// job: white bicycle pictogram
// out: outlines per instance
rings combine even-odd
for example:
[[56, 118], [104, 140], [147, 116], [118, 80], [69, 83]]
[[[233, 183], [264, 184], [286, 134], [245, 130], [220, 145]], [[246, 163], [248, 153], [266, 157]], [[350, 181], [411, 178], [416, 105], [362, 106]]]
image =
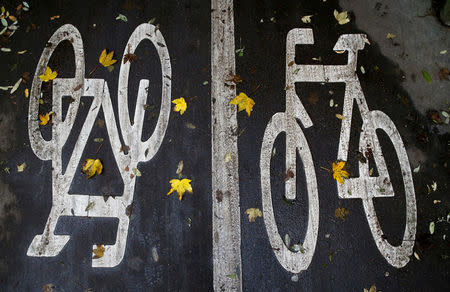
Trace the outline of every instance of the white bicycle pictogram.
[[[359, 177], [347, 179], [343, 185], [337, 183], [338, 195], [340, 199], [361, 199], [370, 229], [378, 249], [389, 264], [397, 268], [404, 267], [408, 262], [413, 250], [416, 231], [416, 205], [413, 181], [407, 153], [400, 135], [391, 119], [381, 111], [369, 109], [356, 73], [357, 53], [364, 48], [367, 37], [362, 34], [346, 34], [340, 36], [333, 49], [335, 51], [348, 51], [348, 61], [346, 65], [303, 65], [295, 64], [295, 45], [306, 45], [314, 43], [312, 29], [298, 29], [289, 30], [286, 43], [286, 111], [273, 115], [266, 128], [261, 149], [260, 161], [263, 215], [270, 243], [279, 262], [287, 270], [293, 273], [297, 273], [308, 268], [315, 250], [319, 223], [319, 206], [317, 184], [312, 155], [305, 136], [297, 121], [298, 119], [306, 129], [314, 125], [295, 91], [295, 82], [345, 83], [345, 95], [342, 115], [346, 118], [342, 120], [337, 160], [347, 161], [353, 105], [355, 99], [363, 122], [358, 151], [365, 153], [370, 147], [379, 175], [375, 177], [369, 175], [369, 163], [359, 163]], [[304, 253], [290, 251], [284, 243], [279, 234], [274, 215], [272, 201], [270, 179], [270, 163], [273, 145], [276, 138], [282, 132], [286, 132], [286, 169], [296, 173], [296, 151], [303, 162], [306, 179], [309, 204], [308, 211], [308, 224], [305, 239], [303, 243]], [[385, 239], [377, 217], [372, 198], [383, 197], [391, 197], [395, 195], [376, 132], [377, 128], [383, 130], [392, 142], [400, 165], [406, 201], [406, 224], [401, 244], [395, 247]], [[296, 197], [296, 179], [288, 179], [286, 183], [286, 198], [292, 200]]]
[[[146, 102], [149, 79], [140, 80], [133, 123], [131, 123], [128, 107], [128, 82], [130, 62], [125, 63], [121, 60], [118, 89], [118, 108], [120, 127], [124, 144], [129, 147], [128, 154], [121, 151], [121, 143], [107, 84], [104, 79], [85, 78], [85, 66], [82, 37], [74, 25], [66, 24], [59, 28], [51, 37], [41, 56], [33, 79], [29, 107], [29, 134], [32, 151], [42, 160], [52, 160], [52, 207], [43, 233], [35, 236], [27, 251], [27, 256], [50, 257], [58, 255], [70, 239], [70, 235], [55, 235], [54, 231], [60, 216], [114, 217], [119, 219], [115, 245], [105, 245], [104, 257], [92, 259], [92, 267], [114, 267], [122, 261], [125, 252], [129, 223], [129, 218], [126, 214], [126, 209], [133, 201], [136, 177], [131, 176], [129, 170], [137, 167], [138, 163], [148, 161], [154, 157], [160, 147], [166, 131], [170, 112], [171, 88], [171, 69], [169, 53], [161, 32], [152, 24], [142, 24], [137, 27], [130, 37], [126, 47], [129, 53], [133, 53], [142, 40], [146, 39], [152, 42], [157, 51], [160, 60], [162, 72], [162, 92], [160, 113], [153, 134], [145, 141], [141, 141], [144, 118], [144, 110], [143, 106]], [[69, 189], [96, 118], [102, 106], [104, 114], [106, 127], [113, 152], [124, 186], [123, 195], [105, 201], [102, 196], [96, 196], [76, 194], [69, 194]], [[53, 98], [52, 109], [54, 113], [52, 127], [52, 140], [45, 140], [40, 132], [38, 116], [42, 82], [37, 76], [43, 74], [54, 49], [63, 41], [69, 41], [75, 50], [75, 78], [56, 78], [53, 82]], [[68, 138], [73, 126], [80, 102], [81, 96], [93, 96], [93, 100], [77, 140], [65, 171], [62, 165], [62, 149]], [[62, 96], [70, 96], [74, 99], [69, 105], [65, 119], [63, 119]]]

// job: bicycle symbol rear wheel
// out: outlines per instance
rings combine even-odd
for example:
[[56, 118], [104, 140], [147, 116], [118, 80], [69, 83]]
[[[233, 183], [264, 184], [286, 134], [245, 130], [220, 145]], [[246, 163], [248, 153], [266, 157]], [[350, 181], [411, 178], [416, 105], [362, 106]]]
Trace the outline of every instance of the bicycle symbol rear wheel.
[[[263, 215], [264, 220], [270, 243], [279, 262], [286, 270], [294, 273], [298, 273], [308, 268], [314, 254], [317, 240], [319, 221], [319, 205], [317, 183], [315, 171], [312, 156], [305, 136], [294, 117], [288, 119], [286, 113], [276, 113], [269, 122], [266, 128], [261, 149], [261, 157], [260, 161]], [[303, 163], [306, 177], [308, 197], [308, 219], [306, 235], [303, 244], [304, 251], [300, 252], [293, 252], [285, 245], [280, 235], [276, 224], [272, 202], [270, 165], [272, 154], [273, 145], [278, 135], [283, 132], [286, 132], [286, 141], [289, 141], [288, 135], [294, 135], [291, 141], [295, 141], [295, 145], [290, 145], [286, 142], [286, 153], [289, 147], [295, 147]], [[288, 123], [292, 123], [288, 128]]]
[[[399, 268], [403, 267], [407, 264], [412, 253], [415, 239], [417, 218], [416, 202], [413, 181], [407, 153], [400, 135], [392, 120], [383, 112], [374, 110], [369, 112], [367, 118], [363, 126], [360, 141], [360, 151], [366, 148], [366, 145], [371, 145], [375, 148], [374, 151], [382, 152], [376, 134], [377, 129], [383, 130], [387, 135], [391, 141], [395, 149], [396, 155], [399, 161], [404, 187], [406, 206], [406, 225], [401, 244], [398, 246], [393, 246], [385, 239], [376, 214], [373, 201], [377, 191], [373, 188], [367, 187], [367, 195], [362, 198], [364, 209], [372, 235], [380, 252], [387, 261], [393, 266]], [[368, 173], [368, 163], [364, 164], [360, 163], [359, 165], [360, 173]]]

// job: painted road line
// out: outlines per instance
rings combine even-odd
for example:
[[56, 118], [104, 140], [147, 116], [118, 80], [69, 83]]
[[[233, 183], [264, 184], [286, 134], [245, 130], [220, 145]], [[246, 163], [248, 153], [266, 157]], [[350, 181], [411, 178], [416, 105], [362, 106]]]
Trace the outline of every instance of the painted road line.
[[[237, 135], [232, 134], [237, 130], [236, 106], [229, 105], [229, 101], [236, 96], [235, 83], [229, 82], [233, 78], [230, 74], [235, 74], [235, 53], [233, 7], [233, 0], [212, 0], [211, 25], [211, 97], [212, 149], [212, 199], [213, 264], [214, 291], [242, 291], [240, 210]], [[231, 160], [225, 161], [225, 155], [231, 155]]]

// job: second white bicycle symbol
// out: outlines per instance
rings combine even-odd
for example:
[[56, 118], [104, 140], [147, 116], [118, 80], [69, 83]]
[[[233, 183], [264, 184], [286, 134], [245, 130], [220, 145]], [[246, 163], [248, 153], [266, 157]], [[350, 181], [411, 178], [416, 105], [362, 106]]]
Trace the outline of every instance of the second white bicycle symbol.
[[[356, 73], [357, 53], [364, 48], [366, 36], [362, 34], [351, 34], [341, 35], [332, 50], [348, 52], [348, 65], [295, 65], [295, 45], [300, 44], [305, 45], [314, 43], [312, 29], [293, 29], [287, 34], [286, 53], [286, 111], [273, 115], [266, 128], [261, 148], [261, 155], [260, 159], [263, 215], [270, 242], [277, 258], [281, 265], [290, 272], [297, 273], [308, 268], [314, 253], [317, 239], [319, 223], [319, 203], [317, 182], [312, 155], [306, 138], [297, 120], [306, 128], [312, 127], [313, 123], [295, 91], [295, 82], [338, 82], [345, 83], [345, 91], [342, 122], [337, 161], [347, 161], [349, 147], [353, 105], [355, 99], [361, 115], [363, 123], [359, 144], [359, 152], [364, 153], [371, 148], [378, 170], [379, 176], [375, 177], [369, 176], [369, 163], [359, 163], [360, 177], [347, 179], [344, 185], [337, 183], [338, 195], [340, 199], [361, 199], [369, 226], [378, 249], [391, 266], [399, 268], [406, 265], [413, 250], [416, 231], [416, 201], [411, 171], [405, 147], [398, 131], [390, 118], [381, 111], [369, 110]], [[304, 166], [309, 204], [307, 232], [303, 244], [304, 252], [293, 252], [285, 245], [279, 234], [275, 219], [272, 201], [270, 178], [270, 165], [273, 145], [277, 136], [282, 132], [286, 132], [286, 168], [296, 174], [296, 155], [297, 151]], [[400, 246], [392, 246], [384, 238], [374, 207], [373, 198], [380, 197], [391, 197], [395, 195], [376, 132], [377, 128], [383, 130], [392, 142], [400, 165], [406, 199], [406, 226]], [[293, 200], [296, 196], [296, 179], [286, 180], [286, 199]]]

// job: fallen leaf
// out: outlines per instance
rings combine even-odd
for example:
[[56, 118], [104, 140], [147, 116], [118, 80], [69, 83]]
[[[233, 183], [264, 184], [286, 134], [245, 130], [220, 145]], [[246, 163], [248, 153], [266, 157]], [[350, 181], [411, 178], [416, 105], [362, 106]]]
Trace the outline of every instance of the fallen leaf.
[[209, 82], [205, 80], [202, 84], [203, 85], [208, 85], [209, 83]]
[[344, 116], [340, 114], [336, 114], [336, 117], [339, 119], [343, 120], [346, 118]]
[[288, 169], [285, 176], [285, 181], [287, 181], [295, 176], [294, 175], [294, 174], [292, 170]]
[[418, 254], [416, 253], [418, 252], [414, 252], [414, 255], [416, 259], [420, 261], [421, 260]]
[[432, 190], [435, 191], [437, 190], [437, 182], [433, 181], [432, 185], [431, 186]]
[[103, 138], [94, 138], [94, 142], [98, 143], [102, 143], [104, 140]]
[[250, 116], [252, 109], [255, 104], [254, 100], [248, 97], [245, 93], [242, 92], [232, 100], [228, 103], [234, 105], [238, 105], [238, 112], [244, 110], [247, 112], [248, 116]]
[[96, 202], [91, 201], [93, 202], [89, 202], [89, 203], [85, 209], [85, 212], [88, 212], [89, 211], [94, 207], [95, 203]]
[[186, 127], [190, 129], [196, 129], [196, 126], [193, 124], [189, 122], [187, 124], [186, 122]]
[[340, 218], [343, 221], [345, 221], [345, 216], [349, 214], [350, 213], [347, 209], [343, 207], [340, 207], [335, 209], [335, 216], [336, 218]]
[[340, 12], [340, 13], [336, 10], [334, 10], [334, 16], [336, 20], [337, 20], [340, 25], [343, 25], [349, 22], [351, 20], [348, 17], [348, 12], [346, 11]]
[[438, 111], [432, 110], [428, 112], [429, 117], [434, 123], [438, 124], [442, 124], [443, 122], [441, 117], [440, 116]]
[[233, 76], [232, 81], [236, 84], [240, 83], [244, 80], [240, 77], [241, 76], [237, 74]]
[[430, 234], [433, 234], [435, 230], [435, 222], [430, 222], [429, 226], [429, 230]]
[[444, 50], [440, 51], [440, 54], [443, 55], [447, 53], [447, 50]]
[[257, 208], [250, 208], [246, 210], [245, 213], [246, 215], [247, 213], [249, 222], [255, 222], [256, 218], [258, 217], [262, 217], [262, 212]]
[[432, 83], [432, 80], [430, 75], [426, 70], [422, 70], [422, 74], [426, 81], [430, 84]]
[[116, 20], [120, 20], [124, 22], [127, 22], [128, 20], [126, 16], [122, 14], [119, 14], [116, 18]]
[[22, 81], [22, 78], [20, 78], [14, 85], [11, 90], [10, 93], [11, 94], [12, 94], [17, 90], [20, 85]]
[[46, 115], [39, 115], [39, 118], [41, 122], [40, 121], [40, 125], [46, 125], [49, 121], [50, 117], [49, 113], [44, 114]]
[[421, 165], [420, 164], [415, 168], [414, 168], [413, 172], [416, 173], [418, 173], [420, 170]]
[[312, 92], [314, 93], [311, 93], [307, 99], [309, 103], [314, 104], [312, 105], [316, 105], [319, 100], [319, 97], [317, 92]]
[[103, 167], [103, 166], [100, 160], [98, 159], [86, 159], [83, 164], [82, 167], [82, 172], [86, 174], [88, 179], [92, 177], [96, 174], [100, 175], [102, 173]]
[[349, 177], [349, 173], [343, 169], [346, 163], [347, 162], [341, 161], [340, 161], [336, 164], [334, 161], [332, 164], [333, 178], [339, 182], [340, 184], [344, 184], [344, 182], [343, 178], [347, 178]]
[[104, 49], [99, 57], [99, 63], [105, 67], [108, 67], [112, 65], [118, 61], [114, 59], [112, 59], [115, 51], [112, 51], [107, 54], [107, 53], [106, 49]]
[[192, 181], [189, 179], [181, 179], [183, 180], [175, 179], [171, 179], [169, 183], [171, 184], [171, 188], [167, 195], [169, 195], [173, 192], [176, 191], [178, 195], [180, 201], [181, 201], [185, 192], [187, 191], [190, 193], [194, 192], [190, 183]]
[[135, 176], [137, 177], [141, 177], [142, 175], [140, 171], [138, 171], [140, 170], [136, 168], [132, 168], [132, 170]]
[[47, 82], [56, 78], [57, 77], [57, 73], [56, 71], [52, 71], [50, 67], [47, 66], [45, 71], [43, 75], [42, 75], [37, 76], [44, 82]]
[[447, 68], [441, 68], [439, 72], [439, 79], [442, 80], [447, 80], [447, 81], [449, 80], [450, 70]]
[[52, 292], [55, 290], [52, 290], [56, 287], [52, 284], [50, 283], [43, 286], [43, 292]]
[[314, 15], [306, 15], [302, 17], [301, 20], [303, 23], [311, 23], [311, 17]]
[[232, 156], [230, 152], [227, 152], [225, 155], [225, 162], [227, 163], [231, 161]]
[[29, 90], [27, 87], [24, 91], [25, 97], [28, 98], [29, 96]]
[[103, 257], [105, 250], [105, 248], [101, 245], [96, 244], [97, 248], [92, 250], [94, 254], [93, 258], [96, 259]]
[[243, 47], [236, 50], [236, 55], [237, 53], [239, 57], [242, 57], [244, 53], [245, 47], [244, 45]]
[[59, 19], [60, 17], [60, 15], [57, 15], [50, 17], [51, 22], [52, 21], [56, 19]]
[[436, 204], [441, 203], [441, 200], [434, 200], [433, 203]]
[[128, 53], [124, 55], [123, 64], [127, 63], [125, 62], [130, 62], [131, 64], [134, 60], [138, 59], [138, 56], [135, 54]]
[[25, 170], [26, 166], [27, 166], [25, 162], [22, 163], [17, 165], [17, 171], [19, 172], [23, 172]]
[[176, 173], [179, 177], [180, 178], [181, 178], [184, 165], [183, 160], [182, 160], [180, 161], [179, 162], [177, 168]]
[[376, 292], [376, 287], [374, 283], [369, 289], [364, 288], [364, 292]]
[[15, 16], [11, 15], [9, 15], [8, 18], [13, 22], [17, 21], [17, 18]]
[[179, 98], [174, 100], [171, 102], [175, 104], [175, 106], [173, 110], [176, 112], [180, 112], [180, 115], [183, 115], [187, 108], [187, 104], [184, 98], [182, 97]]
[[387, 39], [393, 39], [397, 36], [395, 34], [391, 33], [387, 33], [386, 38]]

